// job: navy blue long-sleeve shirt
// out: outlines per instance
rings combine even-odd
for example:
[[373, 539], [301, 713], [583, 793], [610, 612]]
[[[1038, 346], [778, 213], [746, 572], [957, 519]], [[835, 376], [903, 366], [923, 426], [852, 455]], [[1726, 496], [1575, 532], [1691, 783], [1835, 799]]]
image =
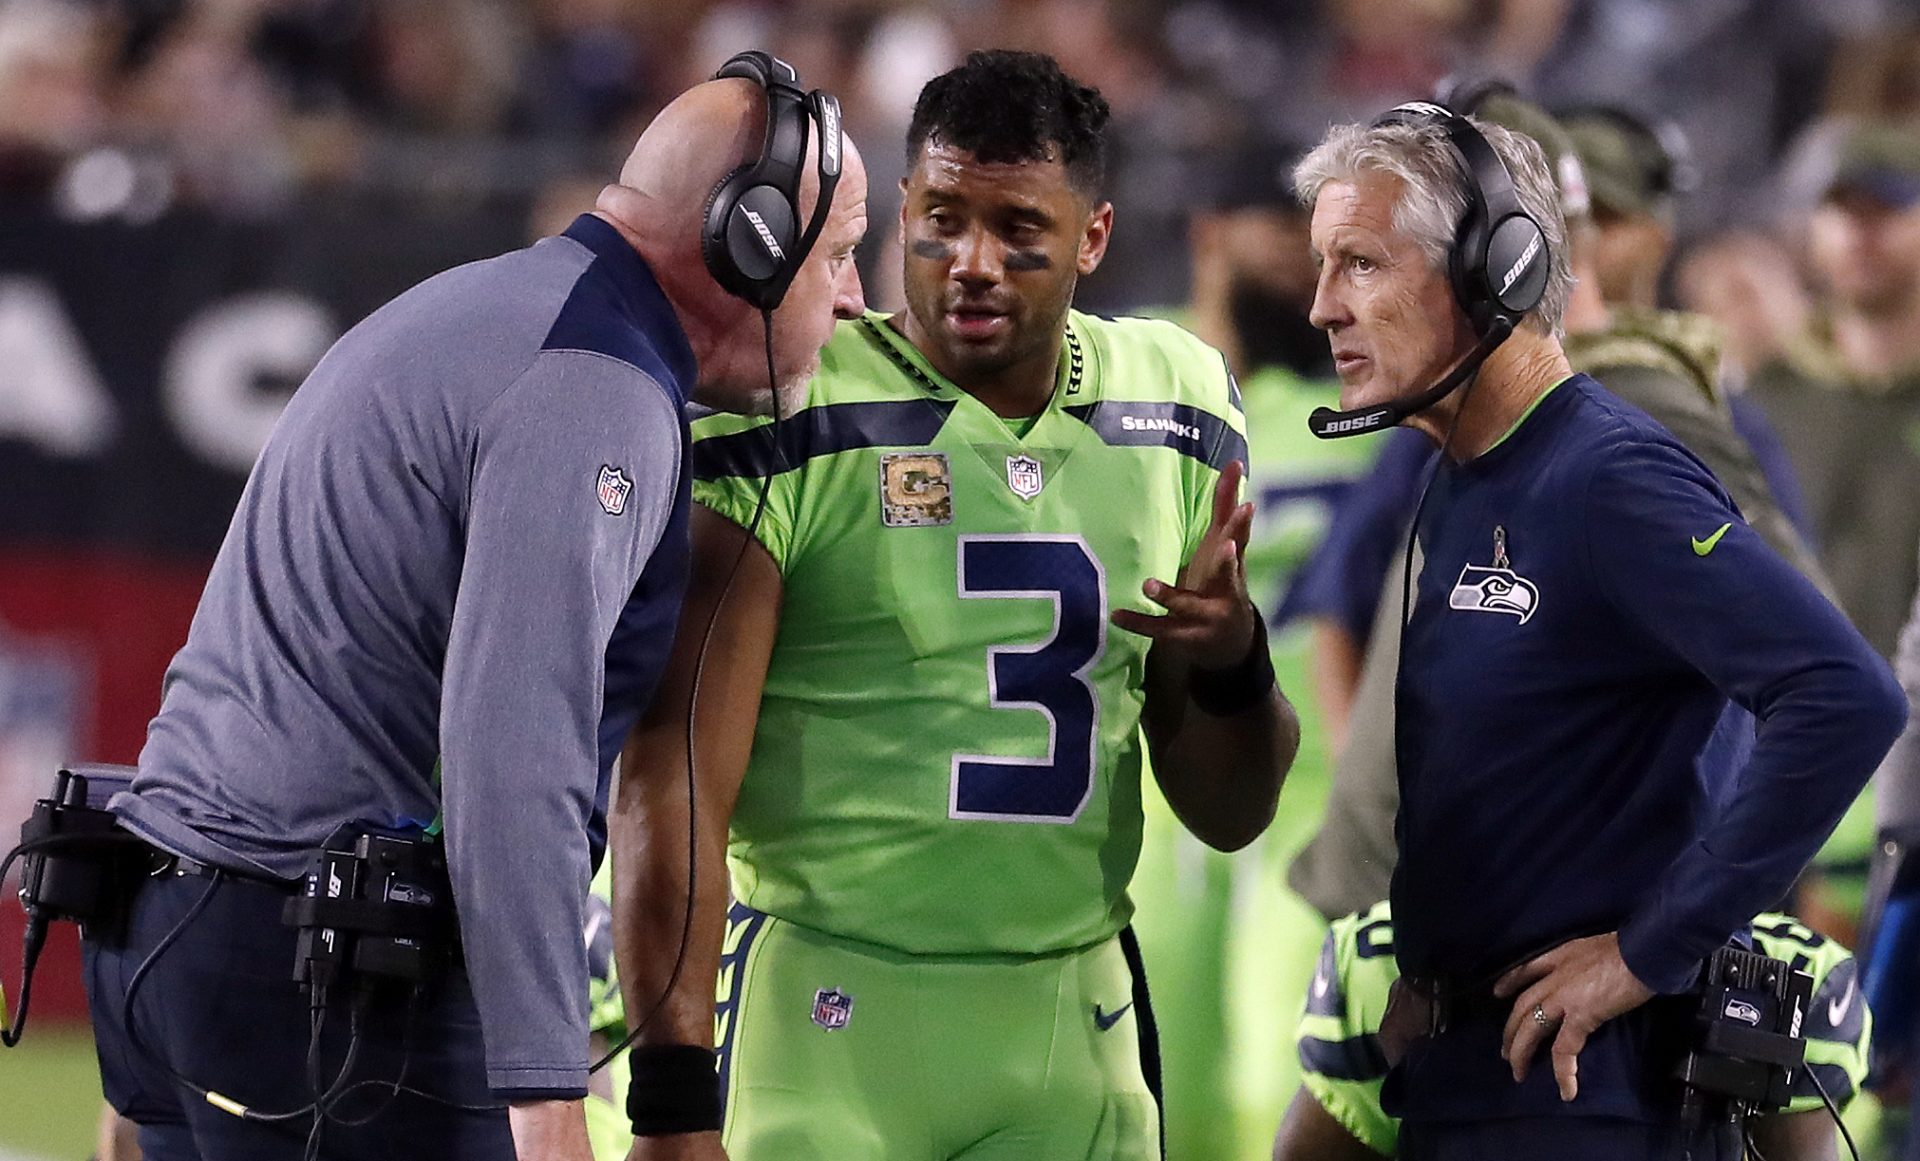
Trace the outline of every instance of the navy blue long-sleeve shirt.
[[[1404, 972], [1475, 982], [1567, 938], [1618, 930], [1627, 967], [1658, 993], [1687, 989], [1704, 955], [1785, 893], [1899, 733], [1906, 707], [1889, 669], [1834, 607], [1748, 528], [1714, 477], [1659, 424], [1578, 374], [1548, 393], [1502, 442], [1467, 464], [1446, 463], [1436, 477], [1420, 533], [1425, 555], [1397, 685], [1400, 862], [1392, 882], [1398, 953]], [[1447, 1083], [1413, 1086], [1407, 1115], [1529, 1115], [1561, 1110], [1545, 1061], [1517, 1087], [1498, 1058], [1497, 1028], [1491, 1041], [1456, 1038]], [[1582, 1060], [1579, 1112], [1641, 1116], [1648, 1091], [1635, 1071], [1636, 1024], [1618, 1020], [1595, 1036]], [[1752, 714], [1757, 727], [1750, 751], [1728, 724], [1728, 698]]]

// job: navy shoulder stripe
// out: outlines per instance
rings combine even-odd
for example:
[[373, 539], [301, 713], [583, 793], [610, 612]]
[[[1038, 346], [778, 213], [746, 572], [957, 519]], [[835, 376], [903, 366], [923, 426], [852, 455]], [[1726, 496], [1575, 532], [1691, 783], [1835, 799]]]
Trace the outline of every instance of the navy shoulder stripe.
[[563, 235], [588, 249], [594, 257], [576, 279], [542, 343], [542, 350], [576, 350], [605, 356], [630, 364], [652, 378], [680, 404], [685, 405], [696, 371], [693, 355], [671, 306], [644, 261], [609, 224], [588, 213], [577, 218]]
[[1298, 1042], [1299, 1057], [1304, 1070], [1316, 1073], [1333, 1080], [1368, 1081], [1384, 1077], [1390, 1069], [1377, 1037], [1372, 1034], [1363, 1034], [1345, 1040], [1333, 1041], [1312, 1037], [1301, 1037]]
[[638, 327], [626, 318], [618, 293], [608, 280], [595, 277], [592, 265], [575, 284], [542, 344], [542, 350], [576, 350], [607, 356], [640, 369], [681, 401], [684, 388], [669, 371], [666, 363]]
[[1245, 461], [1248, 453], [1245, 438], [1223, 419], [1191, 405], [1167, 402], [1137, 402], [1104, 400], [1092, 404], [1068, 406], [1062, 410], [1087, 424], [1109, 446], [1165, 446], [1219, 470], [1233, 460]]
[[760, 477], [775, 469], [784, 473], [814, 458], [862, 448], [885, 446], [923, 446], [934, 441], [954, 407], [953, 401], [917, 399], [898, 401], [849, 402], [812, 407], [778, 423], [696, 441], [692, 450], [694, 478], [703, 482], [728, 477]]

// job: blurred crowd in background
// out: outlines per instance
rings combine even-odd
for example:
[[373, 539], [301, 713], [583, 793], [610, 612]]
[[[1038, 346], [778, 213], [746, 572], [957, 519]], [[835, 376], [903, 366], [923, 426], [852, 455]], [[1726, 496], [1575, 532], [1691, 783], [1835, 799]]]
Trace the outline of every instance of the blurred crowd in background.
[[[767, 46], [792, 60], [811, 83], [837, 91], [876, 171], [877, 210], [887, 211], [906, 119], [918, 86], [975, 46], [1046, 50], [1114, 105], [1119, 154], [1112, 191], [1122, 217], [1112, 266], [1089, 289], [1094, 305], [1114, 310], [1181, 300], [1186, 263], [1170, 260], [1188, 213], [1250, 148], [1288, 151], [1315, 140], [1330, 121], [1368, 116], [1459, 72], [1506, 77], [1548, 106], [1609, 101], [1669, 116], [1691, 139], [1699, 186], [1678, 211], [1683, 242], [1736, 227], [1779, 231], [1808, 205], [1802, 154], [1817, 153], [1835, 118], [1873, 117], [1920, 124], [1920, 7], [1911, 0], [927, 0], [644, 0], [0, 0], [0, 195], [51, 200], [72, 217], [151, 219], [181, 205], [263, 216], [325, 193], [425, 195], [455, 206], [503, 199], [573, 208], [665, 100], [744, 45]], [[875, 301], [895, 303], [883, 278]]]

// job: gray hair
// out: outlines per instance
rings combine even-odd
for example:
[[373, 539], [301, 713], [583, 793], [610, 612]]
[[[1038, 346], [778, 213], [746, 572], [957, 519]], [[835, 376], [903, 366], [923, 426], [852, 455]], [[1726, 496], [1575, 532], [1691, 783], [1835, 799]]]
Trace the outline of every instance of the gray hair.
[[[1323, 141], [1299, 163], [1294, 172], [1295, 191], [1310, 210], [1325, 185], [1332, 182], [1353, 182], [1366, 171], [1395, 175], [1403, 184], [1392, 211], [1392, 225], [1415, 240], [1435, 270], [1446, 275], [1459, 224], [1467, 212], [1469, 174], [1439, 121], [1373, 126], [1353, 124], [1334, 126]], [[1573, 284], [1565, 223], [1555, 179], [1540, 146], [1531, 138], [1476, 118], [1468, 117], [1511, 173], [1521, 207], [1540, 225], [1550, 257], [1547, 282], [1539, 305], [1521, 321], [1540, 333], [1558, 336]]]

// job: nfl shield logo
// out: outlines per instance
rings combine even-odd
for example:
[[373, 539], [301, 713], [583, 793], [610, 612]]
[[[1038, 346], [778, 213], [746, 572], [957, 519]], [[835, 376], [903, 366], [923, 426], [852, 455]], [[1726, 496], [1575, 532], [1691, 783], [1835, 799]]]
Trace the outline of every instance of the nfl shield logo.
[[817, 990], [812, 1009], [812, 1021], [828, 1031], [844, 1028], [850, 1020], [853, 998], [837, 988]]
[[618, 468], [602, 464], [597, 483], [597, 497], [604, 511], [611, 516], [623, 515], [628, 496], [633, 486], [633, 481]]
[[1041, 463], [1028, 455], [1008, 456], [1006, 463], [1008, 483], [1012, 491], [1023, 499], [1031, 499], [1041, 491], [1043, 484]]

